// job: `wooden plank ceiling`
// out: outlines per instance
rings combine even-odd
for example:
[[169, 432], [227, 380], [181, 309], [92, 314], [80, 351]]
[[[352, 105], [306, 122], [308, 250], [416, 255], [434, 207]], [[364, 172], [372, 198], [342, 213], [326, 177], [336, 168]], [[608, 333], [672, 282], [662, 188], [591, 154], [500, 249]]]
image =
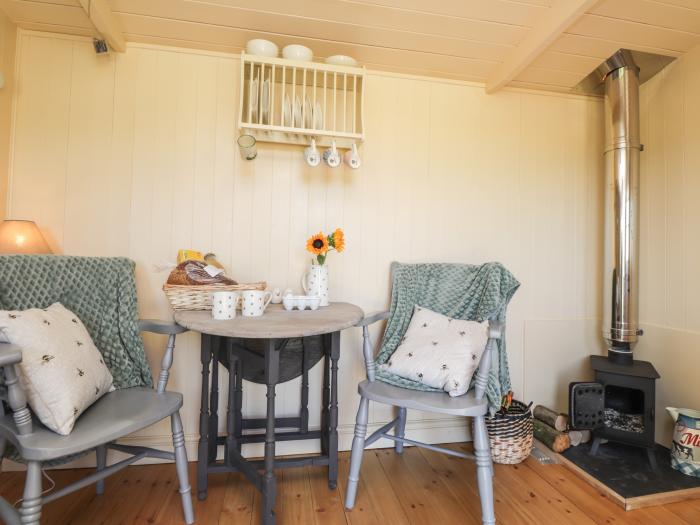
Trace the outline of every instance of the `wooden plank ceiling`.
[[[678, 57], [700, 42], [700, 0], [431, 0], [193, 0], [90, 0], [112, 9], [115, 27], [127, 42], [145, 42], [239, 53], [250, 38], [267, 38], [282, 46], [292, 42], [309, 46], [318, 58], [336, 54], [352, 55], [368, 68], [481, 82], [492, 88], [506, 85], [567, 92], [610, 55], [621, 47]], [[0, 6], [20, 27], [79, 35], [97, 35], [96, 24], [87, 15], [89, 0], [0, 0]]]

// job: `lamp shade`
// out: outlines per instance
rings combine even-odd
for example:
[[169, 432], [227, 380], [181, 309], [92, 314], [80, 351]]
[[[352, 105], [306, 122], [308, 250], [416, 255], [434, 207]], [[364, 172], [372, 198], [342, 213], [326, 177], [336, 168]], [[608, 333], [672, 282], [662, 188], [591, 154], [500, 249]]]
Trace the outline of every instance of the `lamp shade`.
[[0, 225], [0, 254], [51, 254], [51, 250], [36, 224], [32, 221], [24, 220], [4, 220]]

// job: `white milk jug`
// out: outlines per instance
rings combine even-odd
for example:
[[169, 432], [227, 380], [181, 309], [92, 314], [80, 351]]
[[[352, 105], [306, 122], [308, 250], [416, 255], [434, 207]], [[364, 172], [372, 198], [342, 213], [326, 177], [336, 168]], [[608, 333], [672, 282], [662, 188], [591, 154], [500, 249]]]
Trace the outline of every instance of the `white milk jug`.
[[312, 264], [309, 270], [303, 275], [301, 284], [305, 294], [312, 296], [318, 296], [320, 299], [320, 306], [329, 306], [328, 281], [328, 269], [326, 265], [320, 265]]
[[688, 409], [681, 409], [670, 407], [665, 408], [675, 421], [675, 425], [671, 450], [671, 463], [673, 468], [687, 475], [700, 477], [700, 411]]

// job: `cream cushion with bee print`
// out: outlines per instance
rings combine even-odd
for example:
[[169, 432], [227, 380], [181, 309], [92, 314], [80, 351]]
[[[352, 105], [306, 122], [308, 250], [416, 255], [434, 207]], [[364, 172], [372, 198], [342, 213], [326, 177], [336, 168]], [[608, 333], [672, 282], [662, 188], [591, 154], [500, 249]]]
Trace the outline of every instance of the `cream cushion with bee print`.
[[415, 306], [412, 318], [401, 342], [389, 360], [379, 367], [399, 376], [420, 382], [430, 387], [444, 390], [454, 397], [465, 394], [484, 350], [488, 339], [488, 322], [477, 322], [450, 318], [420, 306]]
[[45, 309], [32, 309], [21, 311], [0, 311], [0, 329], [7, 340], [21, 349], [23, 359], [19, 365], [22, 384], [27, 394], [29, 404], [33, 412], [46, 427], [62, 435], [69, 435], [79, 415], [103, 395], [113, 389], [113, 378], [102, 357], [80, 319], [60, 303], [55, 303]]

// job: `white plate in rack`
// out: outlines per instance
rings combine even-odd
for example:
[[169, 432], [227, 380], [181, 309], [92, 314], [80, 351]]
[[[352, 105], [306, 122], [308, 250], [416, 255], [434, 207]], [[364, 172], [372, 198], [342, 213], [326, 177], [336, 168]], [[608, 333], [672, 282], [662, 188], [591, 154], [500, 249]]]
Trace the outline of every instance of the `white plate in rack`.
[[308, 95], [305, 100], [304, 109], [304, 121], [305, 119], [304, 127], [308, 129], [313, 128], [314, 124], [314, 108], [311, 101]]
[[257, 121], [258, 109], [258, 80], [254, 79], [253, 81], [249, 83], [250, 88], [249, 96], [250, 118], [251, 122]]
[[293, 126], [299, 128], [303, 127], [302, 113], [302, 109], [301, 102], [298, 96], [295, 96], [293, 115], [294, 113], [294, 121]]
[[261, 107], [262, 124], [270, 124], [269, 120], [270, 116], [270, 80], [266, 78], [263, 83]]
[[291, 101], [288, 94], [286, 94], [283, 105], [283, 121], [282, 126], [293, 126], [292, 117]]
[[316, 102], [313, 113], [314, 119], [314, 129], [318, 130], [323, 129], [323, 113], [320, 102]]

